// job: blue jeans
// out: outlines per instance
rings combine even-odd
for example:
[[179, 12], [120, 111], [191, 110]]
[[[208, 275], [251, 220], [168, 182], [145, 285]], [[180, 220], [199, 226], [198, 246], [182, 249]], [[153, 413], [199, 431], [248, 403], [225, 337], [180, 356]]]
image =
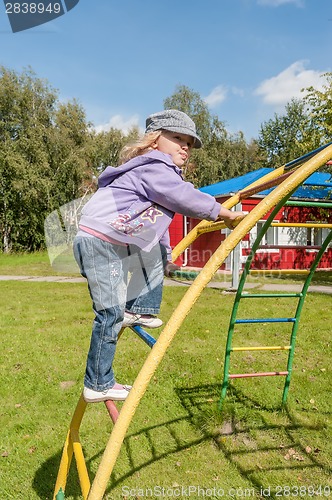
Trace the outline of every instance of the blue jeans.
[[[163, 279], [163, 258], [164, 252], [160, 245], [155, 246], [149, 253], [142, 251], [133, 245], [127, 247], [109, 243], [94, 237], [77, 236], [74, 241], [74, 255], [82, 274], [87, 280], [95, 316], [93, 324], [90, 347], [88, 355], [84, 382], [85, 386], [97, 391], [102, 391], [113, 386], [116, 383], [112, 366], [115, 353], [118, 334], [121, 330], [125, 308], [133, 313], [146, 314], [158, 314], [162, 297]], [[129, 273], [131, 277], [128, 284]]]

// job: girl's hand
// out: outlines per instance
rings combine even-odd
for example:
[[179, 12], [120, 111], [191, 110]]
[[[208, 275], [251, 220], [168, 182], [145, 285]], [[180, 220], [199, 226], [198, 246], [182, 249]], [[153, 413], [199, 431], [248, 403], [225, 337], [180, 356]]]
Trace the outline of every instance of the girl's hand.
[[233, 229], [242, 221], [245, 216], [245, 214], [241, 211], [231, 211], [223, 207], [221, 207], [217, 221], [222, 221], [225, 223], [226, 227], [232, 230]]
[[168, 260], [164, 268], [164, 273], [166, 277], [171, 277], [174, 275], [176, 271], [180, 271], [182, 269], [179, 266], [169, 261]]

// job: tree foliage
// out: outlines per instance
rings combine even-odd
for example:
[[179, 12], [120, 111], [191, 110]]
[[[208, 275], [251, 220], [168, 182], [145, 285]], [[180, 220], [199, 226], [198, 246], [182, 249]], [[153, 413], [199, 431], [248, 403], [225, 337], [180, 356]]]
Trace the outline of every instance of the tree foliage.
[[259, 149], [266, 157], [268, 166], [274, 167], [288, 162], [323, 145], [332, 141], [332, 73], [326, 73], [320, 76], [325, 77], [325, 82], [321, 90], [317, 90], [313, 86], [302, 90], [306, 92], [302, 99], [293, 99], [287, 104], [283, 115], [274, 114], [274, 118], [262, 124], [258, 140]]
[[275, 114], [274, 118], [264, 123], [261, 127], [258, 143], [261, 152], [266, 155], [267, 165], [271, 167], [276, 167], [285, 164], [318, 147], [320, 143], [321, 139], [320, 135], [315, 124], [307, 110], [303, 100], [292, 99], [286, 106], [284, 115]]
[[322, 145], [332, 141], [332, 72], [321, 75], [326, 79], [326, 83], [323, 84], [323, 90], [314, 89], [312, 86], [306, 89], [307, 93], [304, 98], [304, 102], [307, 106], [307, 110], [311, 118], [315, 125], [315, 128], [320, 137]]
[[89, 159], [90, 168], [93, 169], [95, 175], [99, 175], [104, 168], [109, 165], [118, 166], [119, 155], [123, 147], [129, 142], [133, 142], [139, 138], [139, 131], [137, 127], [133, 127], [126, 136], [120, 129], [111, 128], [109, 131], [104, 131], [97, 133], [93, 131], [91, 133], [91, 145]]
[[[30, 68], [19, 73], [0, 66], [0, 251], [35, 250], [44, 247], [44, 221], [50, 213], [80, 197], [84, 197], [95, 190], [97, 177], [107, 165], [117, 165], [121, 149], [127, 142], [138, 138], [139, 130], [135, 127], [126, 135], [120, 130], [113, 128], [107, 131], [97, 133], [86, 119], [85, 111], [76, 100], [65, 103], [59, 101], [57, 92], [44, 80], [38, 78]], [[287, 162], [332, 140], [332, 73], [328, 73], [322, 91], [310, 87], [302, 100], [293, 100], [286, 106], [284, 115], [275, 114], [274, 118], [262, 124], [258, 139], [247, 143], [242, 132], [230, 134], [221, 120], [210, 113], [207, 105], [198, 93], [183, 85], [179, 85], [173, 94], [164, 101], [165, 109], [175, 108], [183, 111], [192, 117], [205, 147], [193, 151], [191, 162], [186, 168], [186, 177], [198, 187], [238, 176], [263, 166], [276, 166]]]
[[85, 148], [88, 138], [88, 127], [83, 109], [75, 102], [59, 104], [57, 94], [45, 81], [38, 79], [30, 69], [18, 74], [1, 66], [0, 71], [0, 220], [1, 248], [6, 252], [13, 250], [36, 250], [42, 246], [44, 241], [43, 230], [44, 219], [48, 213], [74, 197], [79, 196], [81, 184], [85, 174]]

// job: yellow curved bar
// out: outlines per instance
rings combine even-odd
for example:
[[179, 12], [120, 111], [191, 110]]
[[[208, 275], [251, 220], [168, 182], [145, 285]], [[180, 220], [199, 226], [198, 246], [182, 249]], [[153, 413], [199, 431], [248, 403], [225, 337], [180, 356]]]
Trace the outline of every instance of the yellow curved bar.
[[220, 246], [212, 256], [185, 294], [166, 325], [148, 356], [132, 387], [128, 397], [125, 401], [107, 445], [90, 491], [88, 500], [102, 500], [108, 481], [119, 453], [128, 428], [138, 405], [146, 390], [151, 379], [176, 333], [201, 293], [225, 259], [244, 236], [256, 223], [262, 217], [283, 198], [290, 193], [310, 175], [322, 165], [326, 163], [332, 156], [332, 146], [329, 146], [306, 162], [289, 177], [285, 180], [258, 204], [240, 223]]
[[[216, 222], [203, 220], [195, 226], [175, 247], [172, 252], [172, 261], [174, 262], [195, 239], [200, 235], [204, 233], [225, 228], [225, 224], [222, 222]], [[253, 188], [276, 178], [283, 174], [285, 169], [285, 165], [278, 168], [267, 174], [261, 178], [255, 181], [245, 188], [245, 190]], [[240, 191], [225, 201], [222, 205], [224, 207], [230, 209], [239, 203], [242, 191]]]
[[78, 430], [71, 430], [71, 437], [74, 455], [75, 455], [76, 465], [77, 470], [80, 484], [82, 493], [84, 499], [87, 499], [91, 484], [90, 481], [83, 452], [82, 446], [80, 441], [79, 434]]
[[60, 489], [65, 490], [65, 488], [70, 467], [73, 453], [73, 445], [71, 439], [71, 435], [70, 431], [68, 431], [63, 449], [61, 460], [59, 468], [56, 482], [54, 491], [53, 500], [56, 500], [56, 497]]
[[82, 491], [86, 491], [86, 496], [83, 498], [87, 498], [87, 494], [90, 488], [90, 482], [86, 471], [85, 462], [80, 451], [79, 434], [79, 430], [83, 416], [85, 412], [87, 405], [83, 398], [83, 395], [81, 395], [74, 412], [64, 446], [60, 464], [53, 497], [55, 499], [61, 487], [64, 492], [74, 450], [75, 452], [75, 457], [78, 462], [79, 475], [83, 482], [82, 485]]

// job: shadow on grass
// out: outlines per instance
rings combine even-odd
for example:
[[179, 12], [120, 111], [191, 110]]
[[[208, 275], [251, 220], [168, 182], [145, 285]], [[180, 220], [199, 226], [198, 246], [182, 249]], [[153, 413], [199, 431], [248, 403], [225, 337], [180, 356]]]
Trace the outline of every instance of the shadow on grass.
[[[109, 486], [106, 493], [111, 493], [113, 489], [137, 472], [152, 464], [172, 455], [209, 441], [214, 443], [216, 447], [243, 478], [249, 482], [254, 489], [260, 491], [266, 487], [266, 478], [268, 473], [280, 473], [282, 478], [284, 473], [294, 472], [298, 474], [302, 471], [312, 469], [327, 477], [332, 473], [332, 469], [320, 459], [319, 453], [314, 450], [309, 452], [306, 446], [296, 436], [297, 432], [309, 431], [318, 432], [325, 430], [324, 423], [311, 423], [285, 408], [271, 409], [248, 397], [231, 387], [229, 399], [233, 400], [222, 412], [217, 408], [220, 395], [220, 386], [216, 384], [189, 388], [177, 388], [176, 393], [186, 412], [185, 416], [147, 427], [126, 437], [123, 444], [126, 472], [112, 473]], [[55, 455], [45, 462], [35, 475], [33, 486], [39, 497], [45, 500], [51, 498], [62, 451]], [[82, 498], [74, 458], [66, 491], [66, 497]], [[89, 474], [95, 467], [95, 462], [100, 460], [104, 449], [85, 461]], [[269, 498], [277, 498], [276, 491], [270, 490]], [[287, 457], [287, 453], [290, 449], [294, 452]], [[236, 414], [240, 406], [242, 413]]]
[[[62, 448], [58, 453], [54, 455], [42, 464], [35, 474], [32, 486], [40, 499], [45, 500], [52, 500], [58, 471], [62, 454]], [[66, 488], [66, 497], [71, 496], [78, 499], [82, 497], [77, 471], [75, 463], [75, 459], [73, 459], [68, 477], [69, 479]], [[87, 463], [88, 471], [89, 467]]]
[[[331, 476], [332, 468], [324, 460], [320, 460], [320, 449], [312, 449], [302, 442], [301, 435], [307, 431], [314, 433], [325, 431], [326, 426], [322, 415], [321, 422], [317, 422], [316, 415], [302, 408], [297, 412], [290, 410], [287, 406], [276, 408], [265, 406], [232, 387], [228, 397], [233, 402], [223, 405], [223, 411], [218, 410], [218, 401], [220, 397], [220, 386], [204, 386], [190, 389], [181, 389], [177, 391], [182, 404], [190, 415], [192, 423], [200, 429], [207, 439], [212, 439], [228, 461], [234, 466], [242, 477], [251, 483], [252, 487], [260, 492], [266, 488], [266, 479], [269, 473], [279, 474], [281, 478], [287, 473], [294, 471], [298, 474], [302, 471], [313, 469], [323, 477]], [[270, 488], [269, 497], [276, 498], [280, 496], [280, 492]], [[286, 481], [278, 484], [290, 484]]]

